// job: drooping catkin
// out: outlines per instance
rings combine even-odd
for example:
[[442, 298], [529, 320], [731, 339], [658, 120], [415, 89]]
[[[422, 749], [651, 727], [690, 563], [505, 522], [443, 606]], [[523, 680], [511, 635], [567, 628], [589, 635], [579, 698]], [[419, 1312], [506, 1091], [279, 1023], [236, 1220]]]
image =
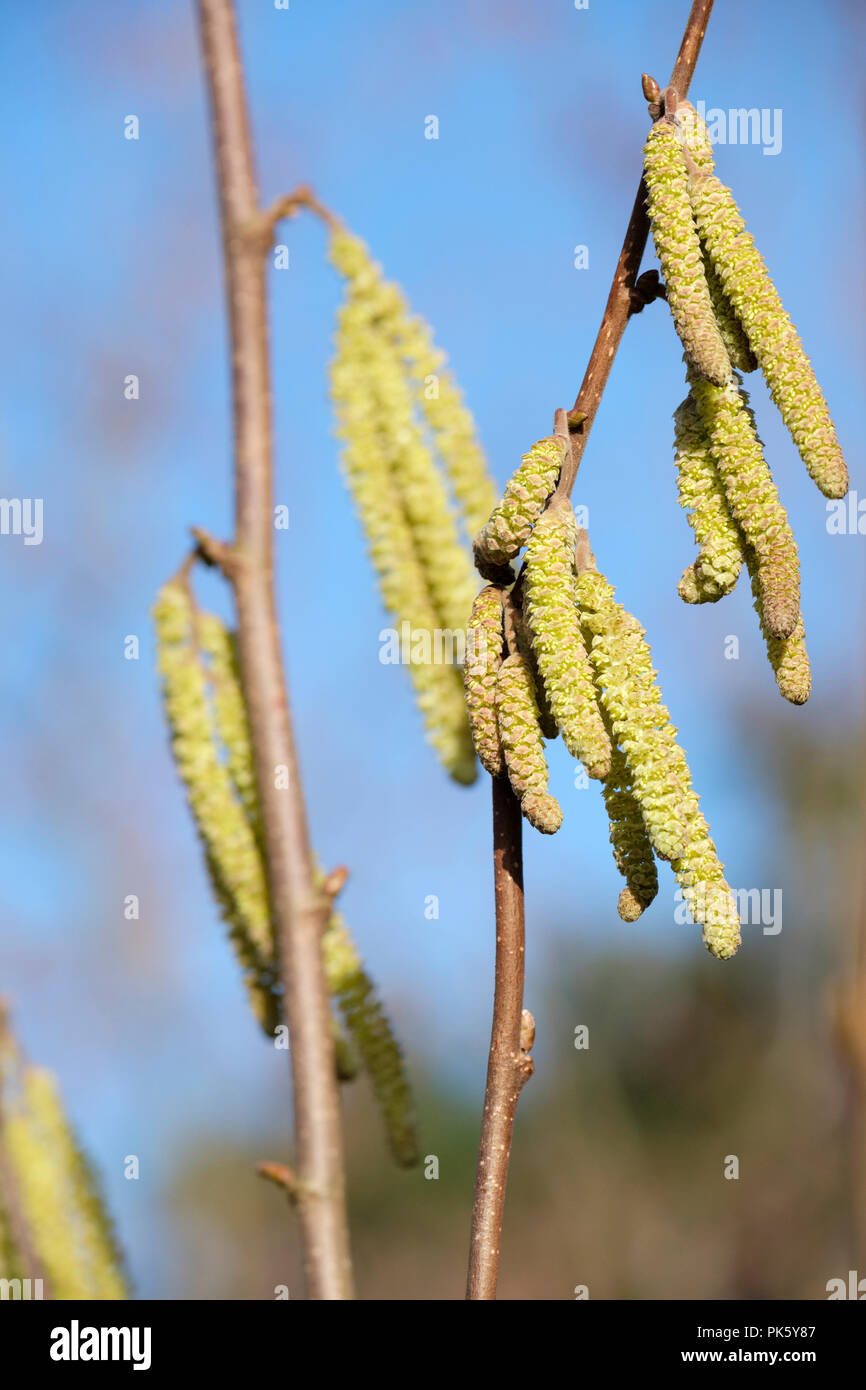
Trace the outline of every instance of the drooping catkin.
[[688, 176], [679, 129], [669, 118], [663, 118], [650, 129], [644, 149], [644, 173], [647, 189], [647, 205], [655, 248], [665, 280], [667, 301], [672, 313], [675, 327], [689, 360], [701, 375], [721, 386], [731, 379], [731, 364], [716, 321], [704, 272], [701, 248], [691, 211]]
[[[375, 312], [362, 302], [351, 301], [340, 313], [337, 355], [332, 365], [332, 389], [340, 436], [344, 441], [343, 468], [366, 538], [370, 557], [378, 577], [383, 604], [399, 623], [408, 622], [414, 639], [416, 633], [430, 645], [442, 625], [390, 463], [389, 422], [382, 417], [378, 394], [368, 388], [369, 374], [377, 371]], [[443, 764], [455, 779], [468, 784], [475, 779], [476, 766], [463, 700], [461, 675], [455, 665], [428, 660], [411, 660], [409, 670], [429, 739]], [[470, 592], [463, 622], [469, 612]]]
[[476, 536], [473, 545], [477, 557], [486, 564], [503, 565], [514, 559], [525, 544], [549, 497], [554, 490], [568, 447], [568, 442], [557, 434], [536, 442], [522, 458], [520, 466], [508, 482], [502, 499], [493, 510], [487, 522]]
[[551, 711], [570, 754], [582, 762], [589, 776], [604, 779], [610, 770], [611, 746], [598, 705], [593, 679], [574, 601], [574, 565], [577, 525], [570, 503], [549, 506], [537, 523], [527, 545], [524, 579], [524, 608], [543, 685]]
[[411, 1166], [418, 1161], [419, 1148], [410, 1092], [401, 1051], [341, 914], [333, 911], [323, 935], [323, 950], [326, 978], [331, 995], [337, 1000], [346, 1027], [367, 1072], [382, 1115], [390, 1148], [395, 1159], [401, 1166]]
[[497, 674], [496, 693], [496, 707], [499, 733], [507, 772], [513, 790], [520, 801], [523, 814], [536, 829], [545, 834], [554, 834], [562, 823], [562, 811], [557, 801], [548, 791], [548, 772], [539, 720], [539, 714], [529, 666], [522, 656], [516, 653], [507, 657], [502, 663]]
[[734, 382], [721, 389], [690, 372], [690, 384], [712, 457], [722, 481], [730, 510], [746, 544], [754, 549], [758, 562], [765, 619], [770, 634], [781, 639], [790, 636], [796, 625], [800, 608], [799, 561], [795, 539], [765, 458], [745, 392]]
[[705, 122], [691, 102], [678, 98], [675, 124], [681, 142], [688, 152], [697, 168], [711, 173], [714, 169], [714, 160], [709, 132]]
[[464, 667], [465, 699], [475, 751], [483, 767], [492, 776], [501, 775], [505, 769], [496, 716], [496, 688], [497, 674], [502, 661], [503, 633], [503, 593], [496, 587], [489, 584], [478, 593], [472, 607], [467, 634], [466, 660]]
[[597, 688], [615, 738], [629, 764], [634, 794], [640, 805], [650, 841], [658, 857], [671, 861], [685, 851], [688, 835], [688, 821], [697, 804], [685, 755], [676, 740], [676, 733], [656, 683], [650, 650], [644, 639], [644, 631], [636, 619], [614, 600], [614, 589], [598, 571], [586, 570], [578, 577], [575, 590], [585, 631], [590, 634], [589, 657], [596, 676]]
[[204, 851], [212, 886], [241, 969], [253, 1010], [264, 1031], [271, 1036], [280, 1016], [274, 967], [275, 950], [267, 889], [259, 845], [232, 783], [231, 773], [219, 756], [217, 732], [208, 695], [208, 679], [195, 634], [195, 613], [188, 588], [183, 581], [171, 581], [161, 589], [153, 610], [163, 697], [173, 756]]
[[81, 1151], [62, 1106], [53, 1077], [42, 1069], [23, 1065], [16, 1058], [13, 1074], [7, 1065], [4, 1076], [3, 1099], [4, 1113], [3, 1140], [23, 1219], [50, 1286], [52, 1297], [59, 1300], [124, 1300], [128, 1295], [121, 1259], [110, 1222], [89, 1163]]
[[250, 730], [240, 677], [236, 635], [215, 614], [201, 611], [196, 616], [196, 635], [200, 649], [210, 660], [209, 673], [213, 691], [213, 705], [218, 735], [226, 753], [226, 764], [235, 789], [241, 801], [249, 824], [260, 845], [262, 837], [260, 806], [254, 768]]
[[[653, 852], [639, 804], [634, 794], [631, 773], [626, 757], [611, 735], [611, 756], [609, 772], [602, 785], [603, 794], [610, 825], [610, 841], [616, 866], [626, 881], [618, 900], [618, 912], [623, 921], [634, 922], [657, 896], [658, 878]], [[612, 732], [607, 719], [609, 737]]]
[[798, 617], [797, 625], [787, 639], [774, 638], [769, 631], [765, 619], [758, 564], [752, 551], [746, 550], [746, 561], [751, 579], [754, 605], [766, 645], [768, 659], [775, 675], [777, 685], [783, 698], [796, 705], [805, 704], [811, 692], [811, 669], [805, 642], [805, 631], [802, 613]]
[[826, 498], [841, 498], [848, 491], [848, 473], [826, 402], [803, 346], [729, 189], [713, 174], [696, 169], [690, 179], [690, 193], [695, 220], [704, 244], [728, 298], [743, 325], [774, 401], [811, 476]]
[[611, 586], [597, 570], [587, 569], [577, 579], [576, 592], [584, 625], [592, 637], [589, 653], [596, 675], [601, 701], [610, 720], [610, 727], [627, 762], [633, 794], [641, 809], [646, 832], [656, 854], [671, 863], [692, 916], [702, 927], [703, 939], [709, 951], [722, 960], [734, 954], [739, 943], [739, 916], [692, 785], [686, 756], [676, 740], [676, 731], [662, 702], [643, 629], [634, 617], [614, 600]]
[[690, 394], [674, 412], [675, 432], [674, 444], [680, 505], [686, 510], [699, 550], [698, 559], [683, 572], [678, 587], [679, 595], [688, 603], [714, 602], [733, 589], [744, 560], [740, 531], [731, 514], [724, 487], [710, 451], [708, 439], [700, 419], [694, 397]]

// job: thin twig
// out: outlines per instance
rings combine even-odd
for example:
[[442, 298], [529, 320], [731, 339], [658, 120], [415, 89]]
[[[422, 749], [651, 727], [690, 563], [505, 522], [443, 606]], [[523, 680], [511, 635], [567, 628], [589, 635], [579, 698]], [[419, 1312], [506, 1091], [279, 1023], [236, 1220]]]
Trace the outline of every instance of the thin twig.
[[[516, 1107], [522, 1085], [532, 1072], [532, 1060], [521, 1049], [521, 1026], [524, 979], [524, 903], [522, 873], [522, 831], [520, 807], [506, 778], [493, 778], [494, 869], [497, 937], [493, 1021], [472, 1222], [467, 1299], [494, 1300], [496, 1294], [505, 1192]], [[610, 374], [613, 360], [630, 316], [660, 294], [657, 275], [649, 274], [636, 283], [649, 230], [644, 184], [641, 180], [598, 334], [573, 410], [556, 412], [554, 429], [561, 434], [570, 433], [570, 443], [554, 496], [557, 501], [570, 495], [586, 442]], [[714, 0], [693, 0], [670, 83], [681, 99], [687, 95]], [[645, 98], [654, 104], [660, 94], [657, 82], [644, 74], [642, 82]], [[522, 574], [509, 598], [519, 606]]]
[[468, 1300], [494, 1300], [496, 1295], [504, 1201], [515, 1113], [521, 1088], [534, 1069], [527, 1050], [521, 1050], [523, 1011], [524, 957], [524, 901], [522, 848], [522, 813], [506, 776], [492, 778], [494, 882], [496, 927], [495, 985], [492, 1026], [480, 1146], [473, 1208], [467, 1292]]
[[[567, 471], [564, 466], [560, 489], [565, 496], [570, 495], [592, 425], [608, 380], [613, 362], [630, 317], [635, 311], [634, 291], [649, 232], [649, 221], [646, 210], [646, 188], [641, 179], [601, 323], [581, 385], [569, 418], [573, 437], [572, 457]], [[680, 100], [685, 99], [693, 76], [714, 0], [693, 0], [682, 41], [669, 84], [675, 88]], [[644, 76], [644, 89], [652, 91], [659, 86]]]
[[[231, 334], [235, 441], [236, 534], [228, 573], [236, 599], [241, 680], [249, 718], [263, 824], [267, 875], [284, 987], [284, 1006], [290, 1034], [299, 1220], [308, 1293], [314, 1299], [350, 1299], [352, 1290], [338, 1092], [330, 1009], [320, 943], [328, 902], [314, 885], [310, 843], [281, 654], [273, 585], [272, 454], [264, 252], [272, 225], [259, 209], [242, 69], [231, 0], [199, 0], [200, 27], [213, 117]], [[282, 768], [286, 786], [275, 779]]]

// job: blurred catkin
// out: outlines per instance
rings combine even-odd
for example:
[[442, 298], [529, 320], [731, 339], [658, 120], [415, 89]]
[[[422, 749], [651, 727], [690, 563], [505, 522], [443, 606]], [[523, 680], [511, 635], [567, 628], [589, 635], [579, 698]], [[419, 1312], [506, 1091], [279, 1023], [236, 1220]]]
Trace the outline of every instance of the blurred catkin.
[[488, 585], [479, 592], [473, 604], [469, 623], [464, 678], [466, 705], [476, 754], [485, 770], [493, 776], [501, 775], [505, 770], [497, 723], [495, 698], [497, 674], [502, 660], [503, 630], [503, 593], [496, 586]]
[[745, 392], [734, 382], [722, 389], [689, 372], [689, 381], [712, 457], [722, 481], [730, 510], [746, 544], [754, 549], [758, 564], [765, 619], [771, 635], [781, 638], [789, 636], [796, 626], [800, 608], [799, 561], [795, 539], [765, 458]]
[[733, 589], [743, 563], [742, 541], [738, 527], [731, 514], [724, 487], [710, 451], [708, 439], [700, 419], [694, 397], [690, 394], [674, 412], [675, 432], [674, 444], [680, 505], [686, 510], [699, 550], [698, 558], [682, 575], [678, 588], [681, 597], [688, 603], [714, 602]]
[[537, 523], [528, 542], [524, 578], [524, 608], [543, 685], [554, 718], [570, 754], [581, 761], [590, 777], [605, 778], [610, 770], [611, 746], [599, 708], [574, 598], [574, 565], [577, 525], [570, 503], [548, 507]]
[[337, 1001], [347, 1029], [368, 1074], [383, 1117], [388, 1141], [395, 1160], [402, 1166], [411, 1166], [418, 1161], [419, 1148], [413, 1113], [411, 1095], [399, 1046], [341, 914], [332, 912], [323, 936], [323, 951], [327, 984], [332, 995]]
[[279, 1020], [279, 1000], [275, 997], [274, 942], [266, 882], [260, 848], [241, 801], [237, 798], [229, 769], [219, 756], [217, 731], [208, 691], [208, 679], [195, 628], [195, 612], [188, 587], [184, 581], [170, 581], [160, 592], [153, 609], [159, 669], [173, 756], [204, 851], [212, 886], [238, 960], [253, 1010], [264, 1031], [271, 1036]]
[[771, 394], [813, 480], [825, 496], [839, 499], [848, 491], [848, 473], [825, 399], [801, 342], [729, 189], [712, 174], [695, 168], [689, 183], [695, 220], [703, 242], [724, 289], [745, 331], [768, 385]]
[[539, 720], [539, 714], [529, 665], [520, 654], [512, 654], [503, 661], [497, 674], [496, 693], [496, 707], [499, 733], [509, 780], [521, 804], [521, 810], [532, 825], [542, 833], [551, 834], [558, 830], [562, 821], [562, 811], [557, 801], [548, 791], [548, 772]]
[[689, 183], [680, 134], [675, 124], [664, 117], [650, 129], [644, 149], [644, 173], [647, 189], [647, 206], [655, 248], [664, 276], [667, 301], [672, 313], [675, 327], [689, 360], [700, 374], [721, 387], [731, 378], [731, 364], [716, 321], [704, 272], [701, 246], [694, 223], [689, 196]]
[[520, 466], [507, 483], [503, 497], [475, 538], [473, 545], [477, 558], [486, 564], [503, 565], [514, 559], [527, 541], [531, 532], [556, 484], [568, 447], [567, 440], [555, 435], [537, 441], [522, 458]]
[[62, 1106], [53, 1077], [43, 1069], [24, 1065], [18, 1055], [9, 1051], [7, 1039], [3, 1067], [2, 1103], [4, 1157], [15, 1185], [20, 1219], [26, 1222], [32, 1246], [44, 1271], [54, 1300], [121, 1300], [128, 1297], [121, 1255], [89, 1162], [81, 1151]]
[[467, 783], [475, 780], [476, 766], [463, 700], [461, 672], [452, 662], [434, 660], [434, 644], [438, 633], [464, 631], [476, 584], [467, 550], [461, 542], [442, 482], [415, 420], [406, 372], [393, 345], [394, 334], [405, 319], [405, 305], [397, 288], [386, 284], [363, 243], [343, 232], [332, 239], [331, 258], [347, 279], [347, 301], [339, 312], [336, 354], [330, 374], [339, 435], [344, 441], [342, 465], [366, 538], [370, 557], [378, 577], [383, 604], [399, 624], [408, 622], [413, 639], [427, 637], [426, 659], [411, 659], [409, 669], [429, 739], [443, 764], [456, 780]]

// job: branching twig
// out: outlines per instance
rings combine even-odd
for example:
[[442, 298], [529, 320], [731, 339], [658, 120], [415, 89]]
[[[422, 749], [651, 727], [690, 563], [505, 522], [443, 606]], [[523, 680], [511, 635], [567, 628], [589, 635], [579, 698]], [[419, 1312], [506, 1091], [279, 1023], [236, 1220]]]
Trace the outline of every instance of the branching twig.
[[[570, 495], [591, 428], [608, 380], [613, 361], [630, 317], [635, 311], [634, 290], [649, 231], [649, 222], [646, 210], [646, 188], [641, 179], [600, 327], [573, 409], [569, 414], [573, 438], [572, 460], [564, 468], [560, 488], [565, 495]], [[669, 84], [675, 88], [680, 99], [686, 97], [694, 72], [714, 0], [693, 0], [682, 41]], [[658, 85], [644, 76], [644, 92], [658, 93]]]
[[[521, 1049], [521, 1026], [524, 977], [524, 905], [522, 871], [522, 831], [520, 806], [505, 777], [493, 778], [494, 871], [496, 903], [496, 955], [493, 1021], [472, 1222], [467, 1299], [495, 1300], [505, 1191], [516, 1107], [522, 1085], [532, 1072], [532, 1060]], [[663, 292], [653, 271], [637, 280], [650, 226], [645, 208], [646, 190], [641, 179], [599, 331], [573, 410], [556, 412], [555, 430], [560, 433], [570, 430], [571, 442], [556, 491], [557, 498], [570, 496], [585, 445], [611, 371], [612, 363], [630, 316]], [[714, 0], [693, 0], [670, 83], [684, 99], [692, 78]], [[643, 89], [647, 100], [654, 106], [660, 95], [657, 82], [644, 74]], [[520, 578], [510, 597], [519, 603]]]
[[[236, 536], [229, 552], [211, 549], [211, 557], [227, 572], [236, 598], [241, 679], [249, 718], [263, 823], [267, 875], [284, 985], [284, 1006], [290, 1034], [293, 1083], [298, 1211], [309, 1297], [320, 1300], [352, 1297], [338, 1093], [330, 1010], [320, 943], [328, 901], [315, 889], [307, 822], [282, 663], [273, 585], [270, 388], [264, 254], [276, 214], [259, 210], [242, 70], [231, 0], [199, 0], [199, 17], [213, 116], [231, 333], [235, 440]], [[285, 790], [275, 782], [278, 769], [284, 769]]]

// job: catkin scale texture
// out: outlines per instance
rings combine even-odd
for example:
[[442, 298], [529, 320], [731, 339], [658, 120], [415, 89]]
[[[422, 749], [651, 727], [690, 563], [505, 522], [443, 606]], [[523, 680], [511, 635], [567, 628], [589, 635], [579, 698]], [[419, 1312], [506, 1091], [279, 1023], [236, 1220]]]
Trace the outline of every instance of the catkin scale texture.
[[785, 639], [776, 638], [770, 632], [766, 623], [759, 567], [753, 552], [747, 550], [746, 559], [752, 585], [753, 605], [758, 616], [762, 634], [765, 641], [768, 659], [775, 676], [780, 694], [791, 703], [798, 705], [806, 703], [811, 692], [811, 667], [806, 647], [804, 622], [801, 613], [791, 634]]
[[582, 762], [589, 776], [604, 779], [610, 770], [611, 746], [598, 706], [593, 680], [574, 600], [574, 562], [577, 524], [570, 504], [549, 507], [534, 528], [527, 547], [524, 580], [524, 609], [545, 694], [568, 751]]
[[521, 809], [532, 825], [542, 833], [551, 834], [558, 830], [562, 820], [562, 813], [557, 801], [548, 793], [548, 771], [539, 722], [539, 714], [528, 663], [518, 654], [512, 654], [503, 661], [497, 674], [496, 705], [499, 734], [508, 776], [513, 790], [521, 802]]
[[841, 498], [848, 491], [848, 472], [825, 399], [800, 340], [731, 193], [713, 174], [696, 171], [689, 182], [692, 205], [699, 232], [728, 298], [743, 325], [774, 401], [811, 476], [826, 498]]
[[626, 758], [611, 736], [611, 758], [609, 772], [603, 783], [603, 794], [610, 825], [610, 841], [616, 866], [627, 882], [618, 899], [618, 912], [623, 921], [634, 922], [657, 896], [658, 878], [653, 852], [639, 804], [633, 792], [632, 777]]
[[756, 432], [746, 393], [734, 383], [720, 389], [690, 372], [690, 383], [711, 455], [723, 484], [729, 507], [747, 545], [753, 548], [758, 562], [764, 612], [768, 630], [774, 637], [785, 638], [793, 632], [798, 620], [800, 607], [799, 562], [796, 543]]
[[475, 538], [473, 545], [477, 559], [487, 565], [505, 565], [516, 557], [526, 542], [556, 484], [568, 447], [567, 440], [555, 435], [537, 441], [522, 458], [520, 466], [507, 484], [503, 498], [494, 509], [488, 521]]
[[689, 361], [700, 374], [720, 386], [731, 379], [731, 364], [715, 318], [704, 271], [701, 246], [692, 216], [688, 178], [680, 134], [675, 124], [663, 118], [650, 129], [644, 149], [644, 173], [647, 189], [647, 205], [655, 248], [665, 280], [667, 301], [672, 313], [675, 327]]
[[493, 776], [501, 775], [505, 769], [496, 716], [496, 687], [497, 675], [502, 659], [503, 633], [502, 591], [491, 584], [480, 591], [473, 604], [468, 627], [464, 682], [466, 704], [475, 751], [483, 767]]
[[709, 443], [693, 398], [690, 394], [675, 411], [675, 457], [680, 505], [686, 510], [699, 550], [698, 559], [684, 572], [679, 585], [679, 594], [688, 603], [713, 602], [731, 591], [736, 583], [744, 559], [740, 532], [731, 514], [724, 487], [710, 452]]

